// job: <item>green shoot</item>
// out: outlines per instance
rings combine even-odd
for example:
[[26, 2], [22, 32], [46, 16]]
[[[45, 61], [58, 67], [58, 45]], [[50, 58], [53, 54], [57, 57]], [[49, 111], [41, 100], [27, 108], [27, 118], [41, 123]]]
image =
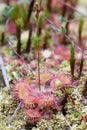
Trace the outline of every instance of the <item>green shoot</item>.
[[84, 63], [83, 52], [82, 50], [82, 55], [80, 63], [79, 76], [78, 75], [79, 79], [82, 73]]
[[82, 32], [84, 23], [84, 19], [81, 17], [79, 22], [78, 35], [79, 45], [82, 46]]
[[75, 66], [75, 47], [73, 43], [72, 42], [70, 49], [70, 65], [72, 78], [74, 78], [74, 74]]
[[66, 34], [66, 32], [67, 32], [65, 27], [63, 26], [61, 26], [61, 28], [62, 34]]

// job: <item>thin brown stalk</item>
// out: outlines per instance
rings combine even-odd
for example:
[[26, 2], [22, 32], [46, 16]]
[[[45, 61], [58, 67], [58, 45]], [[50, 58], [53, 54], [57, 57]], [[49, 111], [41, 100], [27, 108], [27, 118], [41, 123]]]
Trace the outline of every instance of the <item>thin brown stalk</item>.
[[3, 32], [2, 31], [1, 38], [1, 46], [3, 46], [5, 42], [5, 34], [9, 21], [9, 17], [6, 21]]
[[83, 51], [82, 50], [82, 55], [80, 65], [79, 72], [79, 76], [78, 77], [80, 78], [82, 73], [84, 61], [83, 55]]
[[[39, 90], [40, 88], [40, 43], [38, 38], [38, 78]], [[39, 27], [37, 31], [38, 37], [39, 39], [41, 32], [40, 28]]]
[[38, 41], [38, 78], [39, 88], [40, 90], [40, 51], [39, 53], [40, 49], [40, 46]]
[[3, 31], [1, 35], [1, 45], [4, 45], [5, 37], [5, 32]]
[[33, 28], [32, 24], [31, 23], [29, 30], [29, 34], [26, 47], [26, 52], [29, 53], [30, 51], [31, 43], [31, 39]]
[[[67, 6], [65, 5], [63, 5], [62, 10], [62, 15], [64, 18], [67, 11]], [[64, 0], [64, 2], [67, 2], [69, 0]]]
[[51, 8], [52, 0], [47, 0], [47, 8], [49, 12], [51, 12]]
[[27, 19], [25, 23], [25, 27], [27, 25], [29, 27], [31, 15], [32, 13], [35, 1], [36, 0], [31, 0], [31, 1], [28, 8], [28, 12]]
[[[40, 13], [40, 9], [37, 9], [37, 15], [36, 13], [37, 21], [37, 30], [38, 42], [38, 80], [39, 90], [40, 88], [40, 44], [39, 40], [41, 33], [42, 29], [38, 23]], [[41, 9], [41, 0], [40, 1], [40, 4], [39, 5]]]
[[19, 26], [16, 27], [16, 31], [17, 43], [17, 52], [20, 56], [21, 52], [21, 27]]

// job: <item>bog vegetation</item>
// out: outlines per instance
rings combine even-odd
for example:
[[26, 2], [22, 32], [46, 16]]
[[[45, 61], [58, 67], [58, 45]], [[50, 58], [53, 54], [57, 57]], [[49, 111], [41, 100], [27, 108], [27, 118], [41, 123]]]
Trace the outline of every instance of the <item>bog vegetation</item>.
[[87, 38], [87, 16], [84, 11], [87, 5], [80, 5], [79, 0], [4, 0], [0, 2], [0, 78], [1, 76], [0, 95], [0, 130], [3, 130], [3, 127], [6, 130], [86, 130], [87, 128], [87, 65], [87, 44], [86, 46]]

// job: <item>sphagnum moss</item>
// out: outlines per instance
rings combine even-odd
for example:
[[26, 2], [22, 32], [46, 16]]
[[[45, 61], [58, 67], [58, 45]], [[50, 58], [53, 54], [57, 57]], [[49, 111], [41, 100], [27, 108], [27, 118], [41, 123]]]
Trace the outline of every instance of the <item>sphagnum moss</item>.
[[0, 130], [23, 130], [21, 129], [25, 130], [25, 125], [26, 123], [23, 112], [22, 113], [22, 109], [20, 109], [20, 110], [17, 114], [15, 118], [9, 127], [8, 122], [10, 121], [11, 117], [13, 114], [17, 106], [17, 102], [13, 100], [15, 99], [13, 98], [12, 94], [9, 94], [11, 90], [9, 90], [1, 89], [0, 92], [0, 96], [1, 94], [0, 99]]

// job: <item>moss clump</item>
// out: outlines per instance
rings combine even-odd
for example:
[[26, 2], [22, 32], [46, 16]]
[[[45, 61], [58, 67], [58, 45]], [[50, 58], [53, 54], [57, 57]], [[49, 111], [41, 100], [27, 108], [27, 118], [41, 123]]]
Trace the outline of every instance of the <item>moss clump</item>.
[[9, 92], [12, 90], [8, 90], [4, 88], [5, 89], [1, 89], [0, 92], [0, 130], [23, 130], [21, 129], [25, 130], [25, 126], [26, 122], [24, 116], [22, 108], [20, 109], [16, 116], [11, 124], [12, 125], [8, 125], [9, 121], [10, 121], [11, 117], [14, 113], [14, 112], [17, 107], [17, 103], [14, 99], [11, 93]]
[[48, 121], [49, 120], [45, 120], [43, 119], [38, 123], [37, 124], [37, 128], [33, 128], [32, 130], [62, 130], [66, 128], [67, 127], [68, 127], [66, 123], [64, 118], [63, 117], [60, 112], [58, 113], [55, 115], [54, 115], [52, 119]]

